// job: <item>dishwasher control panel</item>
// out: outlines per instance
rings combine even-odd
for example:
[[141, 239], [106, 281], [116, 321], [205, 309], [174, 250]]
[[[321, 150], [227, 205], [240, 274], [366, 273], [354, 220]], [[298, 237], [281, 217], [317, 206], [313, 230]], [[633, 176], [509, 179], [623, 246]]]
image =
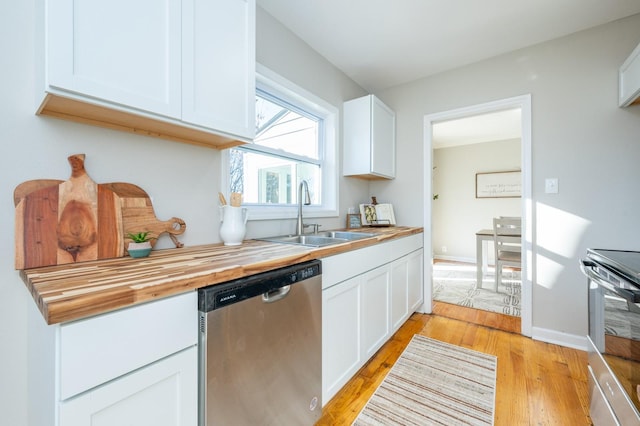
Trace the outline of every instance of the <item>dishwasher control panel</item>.
[[312, 261], [286, 267], [254, 275], [229, 282], [210, 286], [198, 290], [198, 307], [200, 312], [207, 312], [227, 306], [264, 293], [268, 293], [279, 288], [312, 278], [321, 275], [321, 262], [317, 260]]

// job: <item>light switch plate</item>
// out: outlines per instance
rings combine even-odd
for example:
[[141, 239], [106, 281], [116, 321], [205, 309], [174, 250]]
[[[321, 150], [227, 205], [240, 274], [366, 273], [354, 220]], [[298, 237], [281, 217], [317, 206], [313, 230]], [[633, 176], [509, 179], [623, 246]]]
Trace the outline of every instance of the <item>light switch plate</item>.
[[557, 194], [558, 192], [558, 179], [556, 178], [546, 178], [545, 181], [545, 193], [552, 194]]

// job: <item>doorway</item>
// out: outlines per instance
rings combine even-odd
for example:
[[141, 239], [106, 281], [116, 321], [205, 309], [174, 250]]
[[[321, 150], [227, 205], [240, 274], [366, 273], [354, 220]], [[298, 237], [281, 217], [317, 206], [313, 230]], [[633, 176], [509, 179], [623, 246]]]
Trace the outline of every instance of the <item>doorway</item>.
[[[532, 289], [530, 273], [531, 263], [531, 202], [531, 99], [529, 95], [506, 99], [428, 115], [424, 119], [424, 162], [425, 178], [424, 209], [425, 237], [424, 245], [425, 259], [425, 312], [432, 312], [433, 287], [434, 231], [436, 224], [434, 220], [434, 205], [442, 195], [433, 193], [434, 172], [434, 129], [438, 124], [483, 115], [495, 115], [499, 112], [518, 110], [520, 116], [520, 158], [521, 174], [520, 178], [521, 194], [519, 205], [519, 211], [522, 218], [522, 257], [521, 280], [522, 286], [521, 301], [521, 334], [531, 336], [532, 312]], [[441, 258], [443, 253], [437, 253]]]

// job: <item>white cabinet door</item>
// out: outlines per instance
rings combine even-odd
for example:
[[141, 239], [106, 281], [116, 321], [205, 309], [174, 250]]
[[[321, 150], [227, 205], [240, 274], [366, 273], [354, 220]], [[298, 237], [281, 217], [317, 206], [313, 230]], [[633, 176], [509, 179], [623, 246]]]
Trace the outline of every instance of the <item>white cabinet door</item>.
[[357, 371], [362, 363], [360, 344], [360, 277], [356, 277], [323, 291], [322, 339], [323, 381], [323, 404], [327, 403], [337, 392]]
[[125, 425], [148, 426], [196, 426], [198, 409], [197, 378], [198, 364], [196, 347], [194, 346], [124, 376], [69, 400], [60, 403], [60, 426], [102, 426]]
[[183, 59], [184, 63], [183, 84], [183, 121], [209, 128], [222, 129], [227, 132], [253, 139], [255, 130], [255, 0], [183, 0]]
[[344, 121], [344, 141], [343, 172], [344, 176], [357, 176], [370, 179], [395, 177], [395, 113], [377, 98], [373, 95], [366, 96], [345, 102], [343, 109]]
[[408, 315], [410, 315], [418, 309], [424, 302], [424, 283], [423, 276], [424, 266], [423, 249], [420, 249], [407, 256], [408, 306]]
[[408, 307], [408, 260], [406, 256], [392, 263], [391, 270], [391, 289], [390, 296], [391, 321], [392, 331], [396, 331], [409, 316]]
[[375, 96], [372, 97], [371, 114], [372, 139], [371, 144], [371, 171], [375, 174], [384, 177], [392, 178], [395, 177], [395, 116], [394, 112]]
[[47, 41], [48, 85], [69, 92], [171, 117], [179, 117], [181, 108], [181, 33], [181, 8], [179, 0], [115, 0], [104, 2], [81, 0], [53, 0], [47, 2], [48, 24]]
[[367, 360], [384, 344], [390, 335], [389, 314], [389, 295], [390, 269], [388, 264], [363, 275], [361, 286], [361, 305], [362, 311], [361, 328], [363, 359]]
[[423, 250], [419, 249], [393, 262], [391, 269], [391, 294], [390, 299], [392, 332], [397, 331], [404, 322], [420, 307], [423, 302], [423, 279], [422, 281]]
[[636, 104], [640, 104], [640, 45], [638, 45], [626, 60], [620, 68], [619, 73], [619, 106], [624, 107]]

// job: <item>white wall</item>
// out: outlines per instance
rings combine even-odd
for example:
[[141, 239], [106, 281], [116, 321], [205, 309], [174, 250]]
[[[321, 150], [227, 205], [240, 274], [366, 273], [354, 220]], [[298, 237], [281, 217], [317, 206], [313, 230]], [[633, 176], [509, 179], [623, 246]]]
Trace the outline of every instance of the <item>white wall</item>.
[[[475, 262], [476, 256], [476, 242], [475, 231], [492, 228], [492, 218], [499, 216], [521, 216], [521, 198], [475, 198], [476, 173], [500, 171], [520, 170], [521, 141], [517, 139], [510, 140], [498, 141], [436, 149], [433, 154], [433, 193], [438, 193], [438, 199], [432, 202], [432, 242], [434, 256], [445, 259]], [[442, 251], [444, 245], [447, 249], [446, 253]]]
[[[626, 19], [383, 91], [377, 95], [397, 113], [398, 163], [402, 165], [394, 182], [371, 184], [371, 191], [380, 195], [399, 193], [398, 216], [403, 223], [419, 223], [423, 213], [423, 121], [425, 115], [530, 93], [532, 97], [533, 261], [531, 270], [533, 283], [533, 328], [584, 336], [587, 332], [587, 302], [586, 281], [578, 269], [578, 261], [588, 247], [640, 250], [640, 199], [637, 195], [640, 181], [640, 107], [621, 109], [617, 107], [617, 70], [640, 40], [640, 14]], [[547, 176], [559, 178], [559, 194], [544, 194], [544, 180]]]
[[[339, 108], [340, 112], [337, 125], [340, 133], [340, 140], [338, 168], [339, 174], [339, 218], [319, 219], [313, 221], [321, 224], [323, 229], [345, 227], [348, 207], [368, 202], [368, 181], [342, 177], [342, 102], [365, 95], [366, 91], [360, 87], [338, 70], [260, 7], [257, 9], [257, 62], [297, 85], [313, 93], [333, 105]], [[265, 221], [248, 223], [247, 231], [248, 235], [263, 236], [289, 233], [295, 230], [292, 221], [280, 221], [276, 223]]]
[[[179, 238], [186, 246], [219, 242], [217, 196], [220, 186], [220, 153], [214, 150], [87, 126], [34, 115], [35, 70], [34, 45], [35, 19], [34, 2], [11, 2], [6, 4], [0, 17], [0, 25], [6, 37], [0, 38], [2, 80], [0, 84], [0, 133], [1, 143], [0, 216], [5, 226], [4, 237], [0, 245], [0, 423], [4, 425], [27, 425], [27, 349], [26, 336], [28, 332], [26, 309], [33, 302], [14, 267], [14, 217], [13, 190], [20, 183], [27, 180], [48, 178], [66, 180], [70, 175], [70, 168], [66, 159], [70, 154], [85, 153], [87, 173], [98, 183], [122, 181], [137, 184], [146, 190], [153, 199], [156, 216], [163, 221], [175, 215], [185, 220], [188, 230]], [[272, 21], [268, 15], [258, 12], [258, 57], [261, 62], [320, 97], [338, 106], [345, 100], [365, 94], [362, 89]], [[325, 219], [324, 226], [343, 225], [347, 207], [355, 200], [366, 200], [368, 185], [354, 184], [341, 180], [340, 218]], [[295, 226], [293, 220], [249, 225], [248, 238], [261, 233], [291, 232]], [[172, 247], [170, 239], [164, 236], [158, 243], [159, 248]], [[143, 169], [135, 167], [141, 163], [149, 165]]]

